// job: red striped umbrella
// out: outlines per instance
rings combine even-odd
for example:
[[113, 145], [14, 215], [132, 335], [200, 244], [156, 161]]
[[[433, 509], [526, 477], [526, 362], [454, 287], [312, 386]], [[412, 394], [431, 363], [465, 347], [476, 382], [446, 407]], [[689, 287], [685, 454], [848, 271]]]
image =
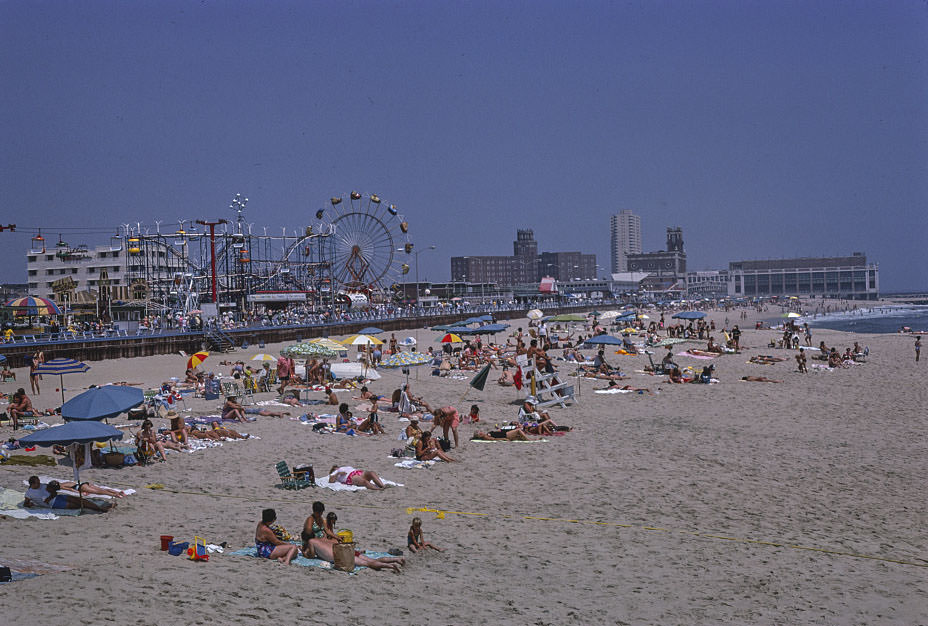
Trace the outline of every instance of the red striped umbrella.
[[13, 314], [18, 316], [60, 315], [61, 311], [57, 304], [50, 300], [44, 298], [28, 296], [10, 300], [5, 305], [5, 307], [14, 309]]

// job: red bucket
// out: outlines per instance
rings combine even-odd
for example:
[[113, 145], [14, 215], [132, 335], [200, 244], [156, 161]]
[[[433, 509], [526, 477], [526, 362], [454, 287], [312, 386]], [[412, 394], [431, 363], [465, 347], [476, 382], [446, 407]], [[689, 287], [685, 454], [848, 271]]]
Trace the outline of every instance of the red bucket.
[[161, 545], [161, 550], [166, 552], [169, 548], [169, 545], [174, 537], [166, 535], [160, 535]]

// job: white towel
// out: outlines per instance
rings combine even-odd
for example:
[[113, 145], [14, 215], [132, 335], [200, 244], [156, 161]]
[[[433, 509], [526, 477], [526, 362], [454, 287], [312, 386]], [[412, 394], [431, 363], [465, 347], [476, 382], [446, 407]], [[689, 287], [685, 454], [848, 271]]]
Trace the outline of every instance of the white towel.
[[[317, 486], [336, 491], [351, 491], [366, 490], [366, 487], [361, 486], [349, 485], [339, 482], [330, 483], [328, 477], [324, 477], [321, 481], [317, 481]], [[382, 479], [384, 484], [387, 485], [397, 487], [402, 487], [405, 485]]]

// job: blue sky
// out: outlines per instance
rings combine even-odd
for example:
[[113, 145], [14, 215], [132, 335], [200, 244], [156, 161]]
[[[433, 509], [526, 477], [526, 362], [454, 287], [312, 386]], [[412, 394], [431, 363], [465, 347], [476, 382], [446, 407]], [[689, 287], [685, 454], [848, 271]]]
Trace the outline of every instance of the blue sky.
[[[398, 205], [410, 221], [410, 235], [420, 248], [433, 244], [438, 248], [421, 256], [423, 278], [448, 279], [450, 255], [510, 254], [517, 227], [533, 227], [541, 249], [593, 252], [608, 267], [608, 216], [626, 208], [641, 214], [645, 250], [660, 249], [666, 226], [682, 226], [691, 269], [721, 268], [738, 259], [849, 254], [861, 250], [880, 265], [883, 290], [928, 289], [928, 209], [928, 10], [924, 1], [864, 2], [545, 2], [38, 2], [0, 1], [0, 222], [20, 224], [20, 234], [0, 233], [0, 281], [24, 281], [28, 227], [101, 230], [126, 222], [229, 217], [228, 202], [237, 191], [250, 197], [248, 222], [300, 229], [329, 197], [357, 189]], [[73, 242], [105, 242], [102, 234], [63, 231]]]

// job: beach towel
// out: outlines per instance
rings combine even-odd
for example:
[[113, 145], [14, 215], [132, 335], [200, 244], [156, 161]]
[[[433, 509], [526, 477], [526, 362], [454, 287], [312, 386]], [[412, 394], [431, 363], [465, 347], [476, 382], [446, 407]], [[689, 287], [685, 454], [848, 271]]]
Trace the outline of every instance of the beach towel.
[[5, 465], [38, 466], [56, 466], [57, 464], [56, 458], [48, 455], [11, 455], [2, 463]]
[[[435, 460], [428, 460], [422, 461], [410, 458], [401, 461], [394, 464], [394, 466], [403, 469], [427, 469], [439, 461]], [[392, 459], [393, 457], [388, 457]]]
[[[80, 509], [25, 508], [24, 503], [25, 493], [10, 489], [0, 488], [0, 515], [21, 519], [33, 517], [41, 519], [54, 520], [62, 516], [75, 516], [80, 515]], [[97, 504], [104, 504], [106, 499], [94, 497], [84, 499], [91, 500]], [[85, 509], [85, 513], [92, 512]]]
[[[317, 486], [335, 491], [352, 491], [367, 490], [367, 488], [362, 486], [348, 485], [339, 482], [331, 483], [329, 482], [328, 475], [320, 480], [317, 480]], [[402, 487], [405, 485], [384, 479], [381, 480], [385, 485], [393, 487]]]
[[[344, 571], [335, 569], [332, 563], [321, 559], [308, 559], [299, 554], [290, 564], [307, 567], [314, 567], [339, 572]], [[257, 550], [254, 546], [251, 546], [233, 551], [227, 553], [236, 556], [245, 556], [257, 558]], [[387, 557], [392, 555], [385, 552], [362, 551], [362, 554], [371, 558]], [[343, 572], [350, 575], [356, 574], [361, 570], [366, 568], [362, 566], [356, 566], [352, 572]], [[269, 561], [271, 559], [261, 559]]]
[[[68, 478], [63, 478], [51, 477], [43, 475], [39, 475], [38, 477], [41, 484], [46, 485], [52, 481], [65, 482], [73, 482]], [[106, 485], [97, 485], [100, 487], [110, 489], [116, 489], [123, 492], [126, 495], [131, 495], [136, 493], [136, 489], [119, 489], [115, 487], [111, 487]], [[61, 492], [75, 495], [79, 495], [78, 492], [62, 487]], [[103, 495], [95, 495], [92, 497], [96, 498], [113, 499], [113, 496]], [[23, 485], [28, 487], [28, 479], [24, 479], [22, 482]]]
[[605, 389], [601, 390], [594, 390], [595, 393], [600, 394], [632, 393], [636, 392], [634, 390], [614, 389]]

